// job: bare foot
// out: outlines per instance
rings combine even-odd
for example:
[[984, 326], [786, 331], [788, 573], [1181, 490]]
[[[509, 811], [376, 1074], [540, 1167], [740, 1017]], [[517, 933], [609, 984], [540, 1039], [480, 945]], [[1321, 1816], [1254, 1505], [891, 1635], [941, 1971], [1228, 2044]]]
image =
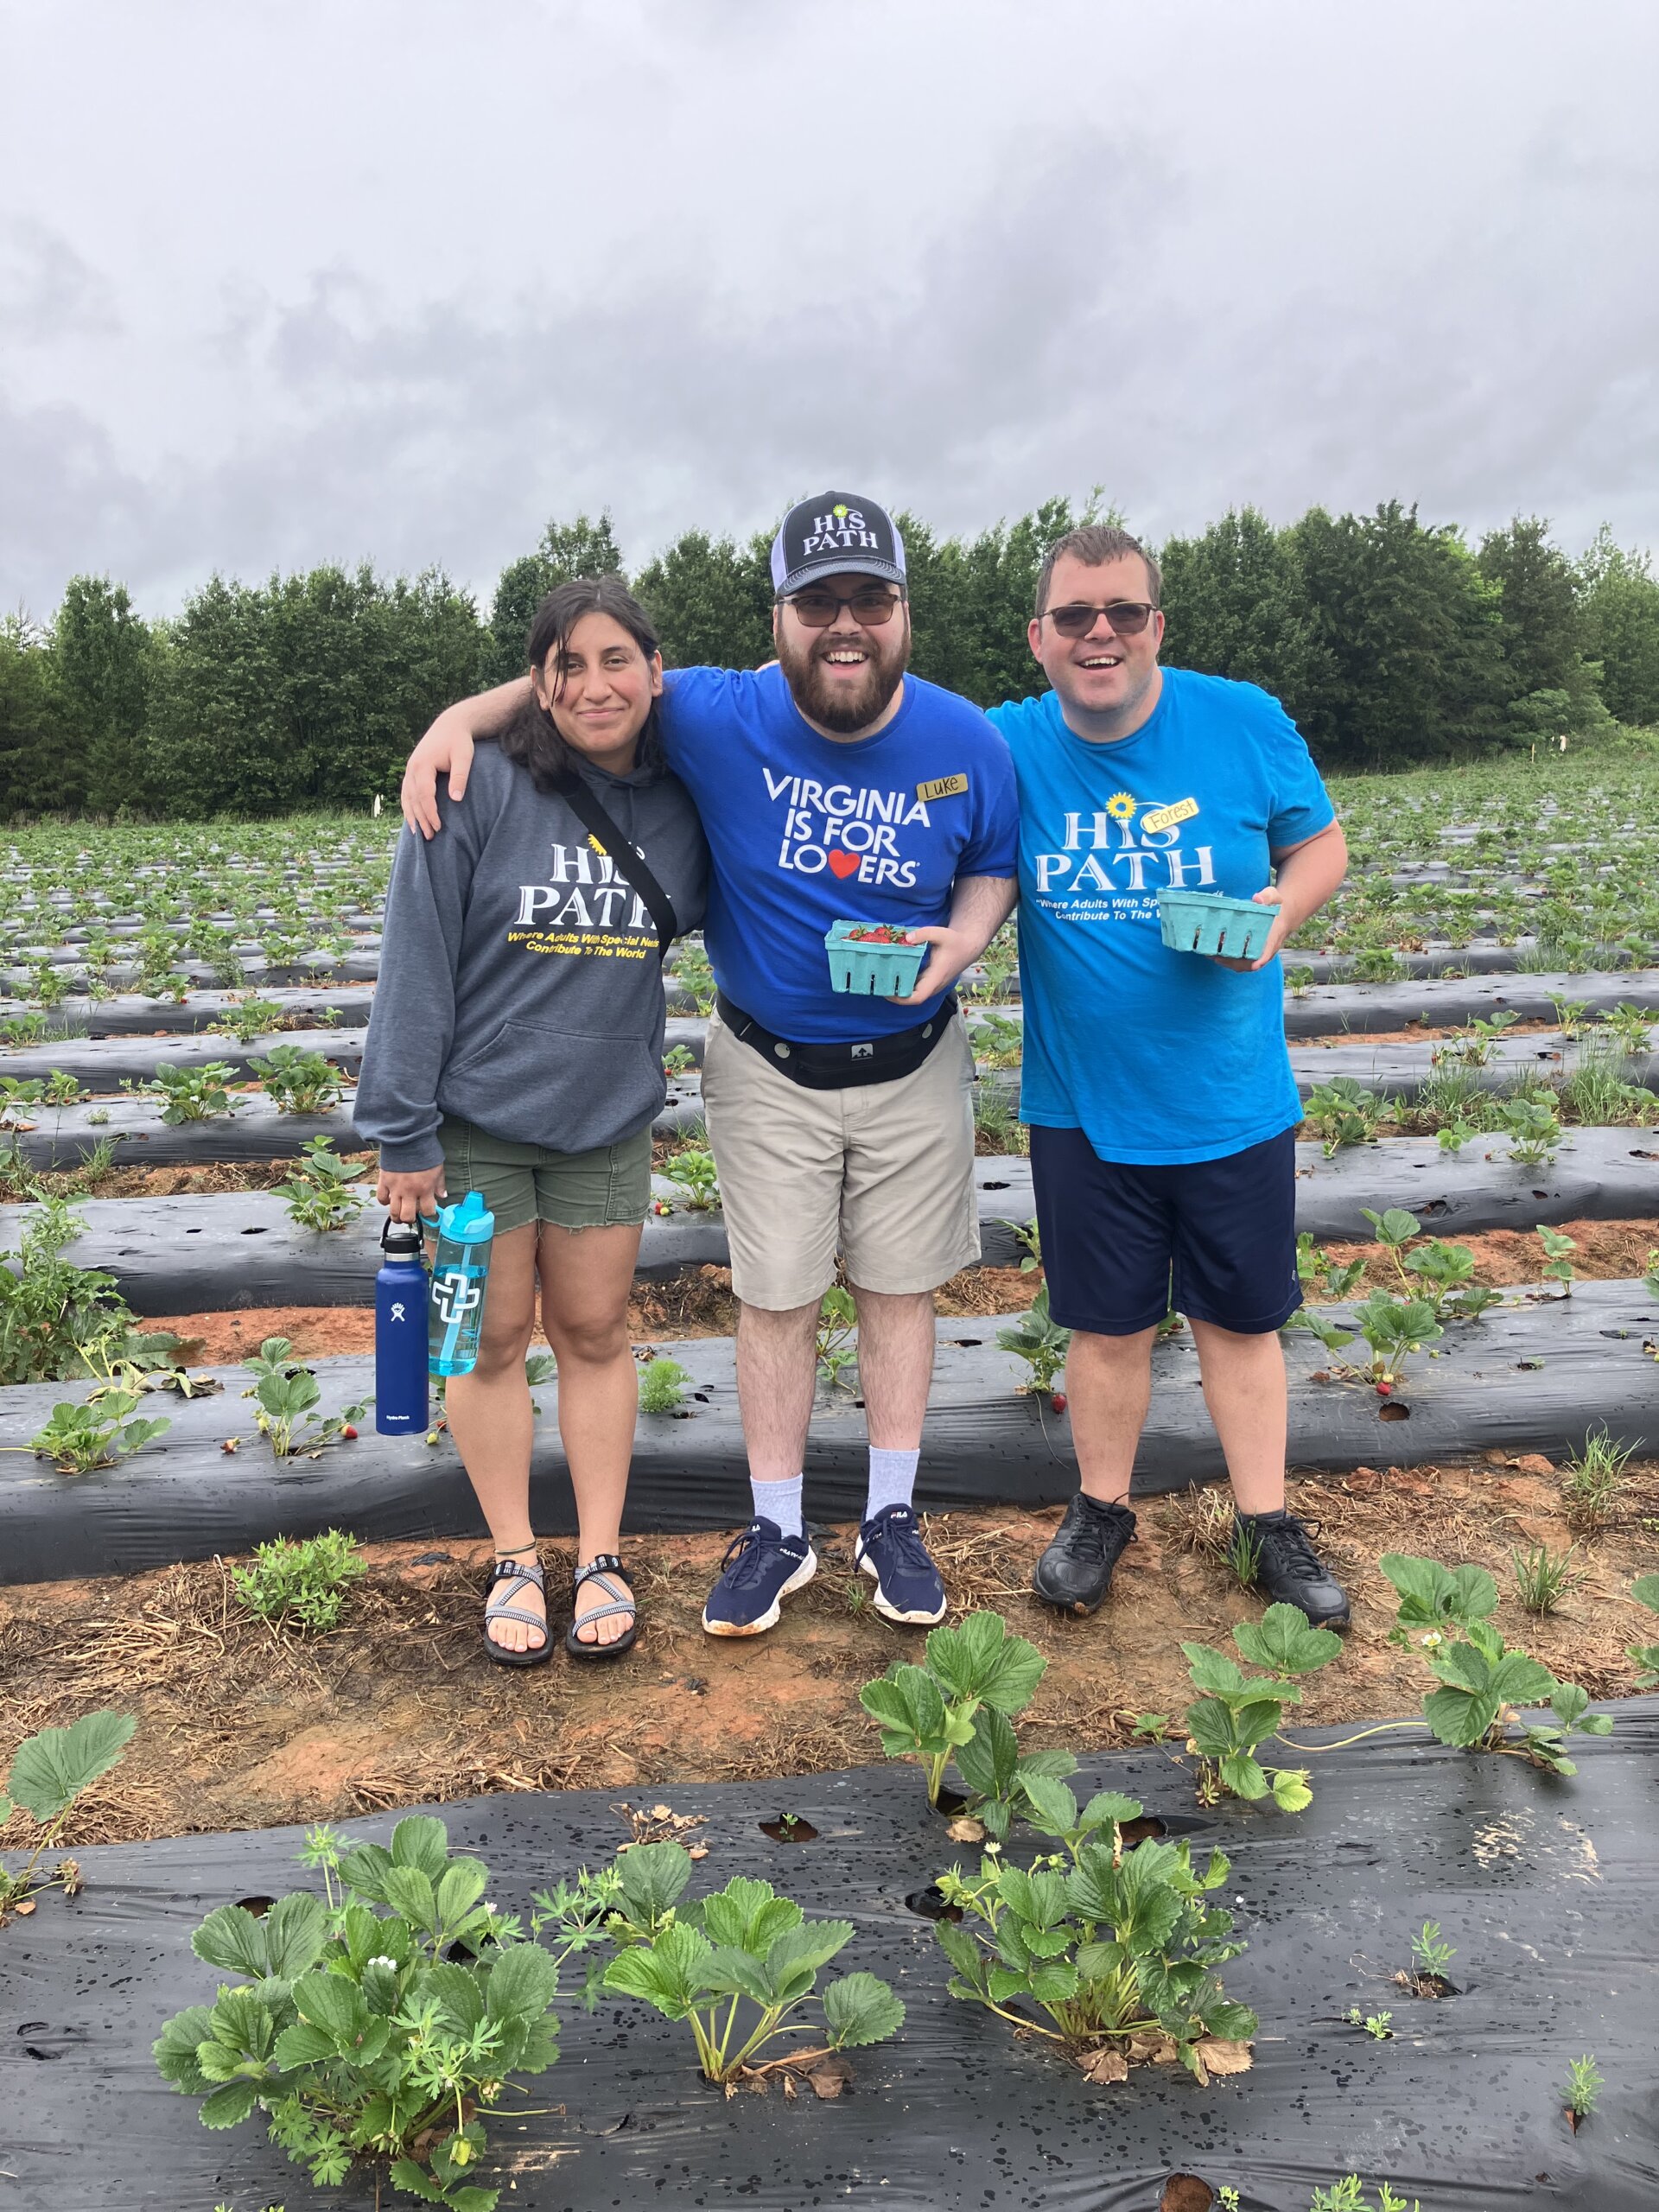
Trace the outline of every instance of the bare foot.
[[[615, 1602], [606, 1592], [599, 1577], [586, 1580], [575, 1593], [574, 1620], [577, 1641], [598, 1646], [608, 1645], [625, 1635], [634, 1622], [626, 1613], [613, 1613], [583, 1628], [583, 1624], [595, 1610]], [[603, 1570], [603, 1580], [611, 1582], [621, 1592], [632, 1595], [626, 1577], [612, 1569]]]
[[[521, 1579], [510, 1584], [505, 1580], [495, 1583], [486, 1605], [486, 1634], [489, 1641], [511, 1652], [538, 1651], [548, 1643], [544, 1594], [533, 1580]], [[499, 1609], [508, 1605], [532, 1614], [543, 1624], [539, 1630], [526, 1622], [500, 1617]], [[508, 1566], [526, 1564], [522, 1559], [499, 1560], [499, 1564]]]

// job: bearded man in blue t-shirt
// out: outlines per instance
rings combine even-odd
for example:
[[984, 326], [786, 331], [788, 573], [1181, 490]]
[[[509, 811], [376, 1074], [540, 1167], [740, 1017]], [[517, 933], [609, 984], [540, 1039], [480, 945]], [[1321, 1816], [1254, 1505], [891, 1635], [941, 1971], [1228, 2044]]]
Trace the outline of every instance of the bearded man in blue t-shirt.
[[[936, 1341], [932, 1291], [980, 1254], [974, 1176], [973, 1056], [950, 988], [1005, 920], [1016, 896], [1017, 804], [1009, 751], [976, 706], [906, 672], [911, 638], [903, 543], [887, 512], [869, 499], [830, 491], [791, 510], [771, 550], [777, 662], [754, 672], [699, 667], [665, 674], [660, 730], [668, 762], [696, 799], [711, 851], [705, 942], [720, 994], [706, 1042], [702, 1087], [740, 1300], [736, 1375], [755, 1516], [730, 1548], [702, 1618], [711, 1635], [753, 1637], [777, 1623], [783, 1599], [811, 1580], [817, 1562], [804, 1528], [802, 1471], [816, 1382], [817, 1322], [840, 1250], [858, 1313], [860, 1382], [868, 1420], [870, 1479], [855, 1558], [875, 1582], [875, 1609], [894, 1623], [926, 1625], [943, 1619], [947, 1600], [912, 1504]], [[448, 770], [451, 801], [461, 798], [474, 737], [495, 734], [524, 708], [527, 677], [444, 710], [412, 756], [403, 795], [410, 827], [438, 831], [435, 775]], [[896, 926], [931, 946], [913, 991], [905, 998], [853, 997], [833, 990], [825, 935], [842, 920]], [[562, 880], [548, 898], [580, 894]]]
[[[1346, 842], [1304, 741], [1278, 702], [1255, 686], [1159, 666], [1164, 626], [1157, 563], [1124, 531], [1088, 524], [1059, 539], [1043, 563], [1028, 641], [1052, 690], [990, 711], [1014, 755], [1020, 805], [1020, 950], [1024, 1021], [1021, 1118], [1028, 1123], [1041, 1252], [1053, 1320], [1072, 1331], [1066, 1378], [1081, 1486], [1033, 1576], [1039, 1597], [1083, 1614], [1099, 1606], [1136, 1521], [1127, 1503], [1135, 1450], [1148, 1405], [1155, 1329], [1171, 1306], [1185, 1316], [1198, 1352], [1205, 1397], [1225, 1455], [1241, 1527], [1255, 1541], [1259, 1586], [1321, 1624], [1345, 1624], [1349, 1602], [1284, 1500], [1287, 1382], [1278, 1331], [1300, 1303], [1294, 1242], [1295, 1132], [1302, 1114], [1285, 1043], [1279, 948], [1340, 886], [1347, 868]], [[1162, 944], [1156, 894], [1165, 887], [1213, 891], [1272, 904], [1277, 911], [1262, 954], [1252, 962], [1178, 951]]]

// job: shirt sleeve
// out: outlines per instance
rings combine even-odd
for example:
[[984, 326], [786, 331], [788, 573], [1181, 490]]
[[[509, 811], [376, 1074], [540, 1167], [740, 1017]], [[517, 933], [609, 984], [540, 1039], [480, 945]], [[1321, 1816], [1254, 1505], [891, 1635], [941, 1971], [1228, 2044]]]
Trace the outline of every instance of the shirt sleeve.
[[456, 984], [467, 899], [480, 845], [476, 806], [450, 801], [445, 778], [438, 795], [442, 829], [432, 840], [405, 829], [395, 855], [387, 898], [378, 980], [353, 1112], [354, 1130], [378, 1148], [383, 1171], [416, 1173], [438, 1166], [442, 1160], [437, 1090], [454, 1033]]
[[1012, 878], [1018, 873], [1019, 810], [1014, 763], [1006, 741], [995, 730], [987, 732], [982, 749], [982, 763], [974, 779], [974, 806], [969, 841], [957, 861], [957, 876], [979, 875], [995, 878]]
[[1303, 737], [1281, 704], [1265, 695], [1268, 709], [1263, 744], [1268, 772], [1268, 840], [1270, 851], [1280, 852], [1304, 842], [1331, 825], [1336, 818], [1334, 809]]

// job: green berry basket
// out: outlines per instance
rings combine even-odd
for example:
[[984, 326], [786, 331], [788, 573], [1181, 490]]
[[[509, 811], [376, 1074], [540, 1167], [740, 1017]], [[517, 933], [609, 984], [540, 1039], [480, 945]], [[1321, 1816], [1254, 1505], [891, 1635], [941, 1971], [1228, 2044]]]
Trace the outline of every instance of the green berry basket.
[[888, 997], [906, 997], [914, 988], [921, 967], [931, 948], [926, 943], [912, 944], [854, 941], [849, 932], [876, 925], [841, 919], [834, 924], [824, 938], [832, 988], [836, 992]]
[[1162, 942], [1173, 950], [1197, 954], [1250, 959], [1261, 957], [1275, 918], [1277, 909], [1249, 899], [1183, 889], [1164, 889], [1157, 893]]

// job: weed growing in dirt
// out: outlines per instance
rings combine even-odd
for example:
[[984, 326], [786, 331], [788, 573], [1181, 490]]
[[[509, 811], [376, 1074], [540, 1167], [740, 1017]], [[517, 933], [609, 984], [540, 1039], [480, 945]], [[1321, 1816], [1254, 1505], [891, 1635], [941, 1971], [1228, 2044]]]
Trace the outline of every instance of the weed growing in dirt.
[[140, 1084], [124, 1082], [123, 1088], [137, 1096], [162, 1101], [162, 1122], [169, 1127], [233, 1114], [242, 1102], [239, 1096], [233, 1099], [226, 1087], [237, 1072], [230, 1064], [214, 1062], [200, 1068], [159, 1067], [151, 1080]]
[[493, 2212], [499, 2192], [469, 2179], [488, 2146], [480, 2112], [497, 2103], [511, 2073], [543, 2073], [557, 2059], [555, 2004], [563, 1961], [597, 1939], [591, 1885], [569, 1902], [556, 1948], [519, 1939], [518, 1924], [484, 1900], [489, 1870], [479, 1859], [450, 1855], [445, 1824], [427, 1815], [399, 1821], [388, 1849], [371, 1843], [344, 1851], [331, 1831], [312, 1831], [305, 1859], [323, 1871], [327, 1898], [300, 1891], [278, 1899], [261, 1919], [238, 1904], [212, 1912], [191, 1937], [196, 1955], [241, 1979], [168, 2020], [153, 2050], [163, 2079], [183, 2094], [203, 2098], [200, 2118], [211, 2129], [232, 2128], [263, 2108], [271, 2137], [319, 2187], [338, 2187], [359, 2162], [397, 2190], [457, 2212]]
[[308, 1141], [288, 1177], [275, 1187], [284, 1198], [289, 1217], [297, 1226], [321, 1233], [343, 1229], [355, 1218], [365, 1201], [366, 1193], [352, 1186], [368, 1173], [366, 1164], [343, 1160], [327, 1137], [319, 1136]]
[[1189, 1844], [1147, 1840], [1125, 1852], [1120, 1826], [1142, 1811], [1136, 1800], [1102, 1792], [1076, 1821], [1063, 1852], [1040, 1857], [1028, 1871], [1006, 1862], [995, 1847], [988, 1848], [974, 1877], [953, 1869], [939, 1877], [939, 1890], [963, 1918], [936, 1922], [934, 1934], [954, 1970], [948, 1987], [952, 1997], [984, 2005], [1021, 2031], [1037, 2033], [1059, 2045], [1092, 2082], [1126, 2079], [1131, 2060], [1179, 2061], [1202, 2085], [1211, 2075], [1247, 2071], [1258, 2019], [1250, 2009], [1227, 1998], [1215, 1968], [1242, 1953], [1230, 1914], [1204, 1901], [1227, 1879], [1230, 1862], [1217, 1850], [1201, 1872], [1192, 1866]]
[[1373, 2041], [1392, 2040], [1391, 2012], [1384, 2011], [1366, 2016], [1358, 2005], [1350, 2007], [1344, 2017], [1350, 2024], [1361, 2027]]
[[1258, 1532], [1235, 1517], [1224, 1554], [1226, 1564], [1242, 1589], [1249, 1590], [1255, 1587], [1261, 1566], [1262, 1541]]
[[1420, 1975], [1445, 1980], [1447, 1967], [1456, 1954], [1455, 1948], [1442, 1941], [1440, 1925], [1436, 1922], [1426, 1919], [1419, 1934], [1412, 1939], [1411, 1950], [1416, 1970]]
[[1567, 2091], [1567, 2108], [1576, 2122], [1592, 2114], [1596, 2108], [1605, 2082], [1593, 2055], [1586, 2054], [1569, 2063], [1569, 2081]]
[[976, 1797], [972, 1810], [994, 1836], [1006, 1835], [1025, 1782], [1033, 1777], [1062, 1779], [1076, 1767], [1069, 1752], [1019, 1754], [1011, 1720], [1030, 1703], [1047, 1664], [1033, 1644], [1010, 1632], [1000, 1614], [982, 1611], [968, 1616], [958, 1627], [934, 1629], [926, 1638], [924, 1666], [896, 1661], [883, 1677], [862, 1686], [859, 1702], [880, 1726], [883, 1751], [888, 1758], [917, 1758], [923, 1764], [929, 1803], [938, 1808], [947, 1767], [952, 1758]]
[[[1042, 1262], [1039, 1224], [1034, 1216], [1022, 1225], [1005, 1218], [999, 1224], [1010, 1231], [1023, 1253], [1019, 1263], [1020, 1274], [1040, 1271]], [[1659, 1251], [1650, 1255], [1656, 1269], [1659, 1269]]]
[[[130, 1329], [132, 1318], [110, 1274], [77, 1268], [61, 1257], [63, 1250], [84, 1234], [84, 1223], [61, 1198], [48, 1198], [27, 1218], [16, 1252], [0, 1253], [0, 1383], [13, 1384], [55, 1380], [82, 1371], [81, 1346], [115, 1329]], [[16, 1274], [4, 1262], [18, 1261]]]
[[273, 1047], [269, 1056], [250, 1061], [251, 1071], [261, 1080], [265, 1093], [283, 1114], [316, 1116], [330, 1112], [341, 1103], [344, 1084], [340, 1071], [318, 1051], [289, 1044]]
[[[704, 2078], [728, 2086], [782, 2070], [804, 2070], [837, 2051], [885, 2041], [902, 2025], [906, 2010], [887, 1983], [866, 1972], [840, 1977], [816, 1993], [817, 1974], [851, 1941], [855, 1929], [849, 1921], [808, 1921], [800, 1907], [762, 1880], [736, 1876], [722, 1890], [696, 1902], [680, 1904], [692, 1871], [691, 1857], [677, 1842], [641, 1845], [619, 1856], [615, 1871], [620, 1895], [604, 1923], [605, 1934], [621, 1948], [602, 1976], [606, 1991], [638, 1997], [669, 2018], [689, 2023]], [[822, 2020], [822, 2041], [816, 2049], [766, 2059], [763, 2052], [775, 2039], [807, 2030], [795, 2017], [815, 1996]]]
[[354, 1537], [332, 1529], [318, 1536], [298, 1540], [279, 1538], [256, 1546], [253, 1566], [231, 1570], [238, 1601], [257, 1617], [303, 1631], [327, 1631], [338, 1625], [346, 1591], [368, 1571]]
[[0, 1789], [0, 1827], [22, 1811], [40, 1831], [22, 1867], [10, 1872], [0, 1862], [0, 1929], [15, 1915], [28, 1916], [41, 1891], [55, 1885], [72, 1897], [81, 1886], [79, 1868], [73, 1860], [64, 1860], [49, 1876], [41, 1872], [40, 1860], [56, 1846], [74, 1800], [118, 1762], [137, 1726], [132, 1717], [107, 1710], [83, 1716], [68, 1728], [48, 1727], [28, 1738], [18, 1746], [3, 1789]]
[[[1578, 1770], [1563, 1749], [1566, 1736], [1574, 1730], [1598, 1738], [1612, 1732], [1613, 1719], [1588, 1712], [1589, 1696], [1580, 1686], [1558, 1681], [1548, 1668], [1521, 1649], [1509, 1647], [1491, 1619], [1499, 1602], [1496, 1580], [1484, 1569], [1465, 1564], [1452, 1571], [1434, 1560], [1389, 1553], [1378, 1563], [1401, 1599], [1390, 1641], [1405, 1649], [1420, 1648], [1439, 1684], [1424, 1700], [1424, 1719], [1435, 1738], [1449, 1745], [1511, 1754], [1558, 1774], [1571, 1775]], [[1520, 1720], [1520, 1709], [1548, 1704], [1558, 1726], [1531, 1725]], [[1510, 1740], [1512, 1726], [1520, 1728], [1519, 1740]]]
[[367, 1402], [360, 1402], [327, 1416], [316, 1413], [321, 1394], [313, 1370], [291, 1358], [291, 1341], [284, 1337], [264, 1339], [257, 1354], [245, 1363], [256, 1382], [242, 1395], [257, 1400], [257, 1427], [269, 1439], [275, 1458], [319, 1457], [322, 1449], [339, 1442], [365, 1412]]
[[1561, 1495], [1564, 1515], [1574, 1535], [1591, 1535], [1606, 1528], [1613, 1518], [1619, 1499], [1627, 1485], [1627, 1465], [1634, 1452], [1634, 1446], [1612, 1440], [1605, 1427], [1587, 1433], [1581, 1452], [1568, 1461], [1562, 1473]]
[[1071, 1333], [1051, 1319], [1048, 1287], [1045, 1282], [1028, 1310], [1018, 1320], [997, 1332], [996, 1344], [1024, 1362], [1029, 1370], [1027, 1379], [1018, 1387], [1022, 1393], [1039, 1395], [1052, 1389], [1066, 1361]]
[[1541, 1544], [1524, 1552], [1514, 1547], [1511, 1550], [1512, 1570], [1519, 1599], [1524, 1611], [1541, 1616], [1551, 1614], [1583, 1578], [1570, 1565], [1578, 1548], [1570, 1543], [1563, 1552], [1554, 1553], [1546, 1545]]
[[642, 1369], [639, 1379], [639, 1410], [649, 1414], [669, 1414], [682, 1407], [685, 1387], [690, 1378], [686, 1370], [671, 1357], [655, 1357]]
[[1301, 1700], [1302, 1690], [1293, 1678], [1313, 1673], [1339, 1655], [1342, 1639], [1332, 1630], [1312, 1626], [1297, 1609], [1283, 1603], [1268, 1605], [1260, 1624], [1243, 1623], [1232, 1630], [1241, 1656], [1269, 1672], [1248, 1677], [1233, 1659], [1205, 1644], [1182, 1643], [1193, 1686], [1201, 1694], [1185, 1714], [1190, 1749], [1200, 1758], [1199, 1802], [1211, 1804], [1224, 1794], [1255, 1802], [1271, 1794], [1279, 1808], [1289, 1813], [1305, 1808], [1313, 1798], [1306, 1770], [1264, 1770], [1254, 1755], [1262, 1744], [1279, 1732], [1287, 1706]]
[[[1316, 2186], [1308, 2212], [1371, 2212], [1370, 2202], [1358, 2177], [1351, 2174], [1332, 2183], [1329, 2188]], [[1408, 2212], [1407, 2201], [1395, 2193], [1386, 2182], [1378, 2182], [1375, 2212]], [[1420, 2200], [1413, 2200], [1408, 2212], [1421, 2212]]]
[[[1637, 1663], [1637, 1688], [1644, 1689], [1659, 1687], [1659, 1643], [1627, 1646], [1627, 1655]], [[1650, 1611], [1659, 1615], [1659, 1574], [1647, 1574], [1637, 1579], [1632, 1586], [1631, 1595]]]
[[136, 1418], [140, 1398], [137, 1391], [106, 1387], [80, 1404], [62, 1401], [54, 1405], [50, 1419], [31, 1439], [29, 1448], [37, 1457], [49, 1458], [59, 1473], [80, 1474], [117, 1465], [168, 1431], [173, 1424], [168, 1417]]

